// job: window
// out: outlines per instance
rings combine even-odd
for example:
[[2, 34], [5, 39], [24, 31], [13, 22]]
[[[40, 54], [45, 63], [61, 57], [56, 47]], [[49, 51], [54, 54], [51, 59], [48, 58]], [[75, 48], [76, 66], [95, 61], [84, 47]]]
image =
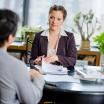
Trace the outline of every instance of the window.
[[[24, 0], [0, 0], [0, 9], [5, 9], [3, 8], [8, 9], [15, 11], [19, 16], [20, 17], [19, 28], [22, 26], [23, 22], [23, 6]], [[18, 32], [16, 33], [19, 35], [20, 35]]]
[[[100, 23], [104, 23], [104, 12], [103, 13], [104, 9], [103, 7], [104, 1], [102, 0], [37, 0], [39, 1], [35, 0], [30, 0], [29, 11], [28, 25], [33, 26], [42, 26], [44, 29], [48, 27], [48, 14], [50, 6], [55, 5], [53, 4], [63, 5], [67, 10], [68, 14], [65, 22], [64, 27], [66, 30], [71, 31], [71, 27], [73, 26], [73, 17], [76, 13], [80, 11], [83, 12], [88, 12], [91, 8], [95, 14], [95, 16], [99, 19], [97, 20], [102, 20], [103, 22]], [[80, 36], [79, 34], [75, 34], [75, 39], [77, 44], [79, 45], [80, 43]], [[101, 31], [98, 32], [94, 34], [97, 34]], [[100, 24], [103, 25], [104, 28], [104, 24]], [[104, 30], [100, 30], [103, 31], [104, 31]], [[91, 40], [92, 42], [92, 39]]]

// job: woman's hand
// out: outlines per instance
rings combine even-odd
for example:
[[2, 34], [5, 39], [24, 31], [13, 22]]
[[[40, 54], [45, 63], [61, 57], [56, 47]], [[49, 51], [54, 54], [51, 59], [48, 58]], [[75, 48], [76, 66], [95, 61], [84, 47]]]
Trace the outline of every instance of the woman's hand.
[[45, 56], [40, 56], [36, 58], [34, 62], [35, 64], [40, 65], [42, 61], [42, 58]]
[[56, 55], [50, 55], [46, 57], [45, 56], [44, 61], [47, 63], [51, 63], [57, 61], [58, 61], [58, 56]]

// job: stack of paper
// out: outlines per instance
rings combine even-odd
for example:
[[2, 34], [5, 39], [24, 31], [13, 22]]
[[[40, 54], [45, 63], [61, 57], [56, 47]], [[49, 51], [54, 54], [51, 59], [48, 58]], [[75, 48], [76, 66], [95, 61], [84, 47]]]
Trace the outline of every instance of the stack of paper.
[[58, 75], [54, 75], [46, 74], [48, 75], [43, 75], [44, 78], [46, 82], [71, 82], [80, 83], [80, 80], [68, 75], [60, 75], [62, 76]]
[[84, 78], [87, 79], [104, 79], [104, 74], [102, 73], [98, 70], [95, 70], [97, 69], [93, 67], [93, 70], [91, 66], [91, 69], [89, 66], [88, 68], [84, 70], [85, 69], [81, 69], [77, 67], [76, 70], [76, 72]]
[[45, 63], [43, 59], [42, 61], [42, 65], [41, 66], [35, 65], [36, 68], [39, 69], [40, 72], [44, 74], [63, 74], [61, 75], [65, 74], [69, 74], [66, 72], [68, 72], [67, 68], [65, 68], [62, 66], [61, 66], [50, 64]]

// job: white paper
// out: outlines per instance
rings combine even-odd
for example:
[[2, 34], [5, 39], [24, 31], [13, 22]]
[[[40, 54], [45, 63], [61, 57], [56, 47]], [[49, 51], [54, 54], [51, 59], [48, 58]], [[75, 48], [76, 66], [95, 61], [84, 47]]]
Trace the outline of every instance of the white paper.
[[62, 66], [61, 66], [50, 64], [45, 63], [43, 59], [42, 61], [42, 66], [35, 65], [36, 68], [40, 70], [41, 73], [46, 74], [63, 74], [61, 75], [65, 74], [69, 74], [66, 72], [68, 72], [67, 68], [65, 68]]
[[80, 83], [80, 80], [68, 75], [60, 75], [62, 76], [58, 75], [54, 75], [46, 74], [48, 75], [43, 75], [43, 76], [45, 80], [45, 81], [50, 82], [71, 82]]
[[95, 67], [90, 66], [86, 67], [86, 70], [81, 69], [83, 68], [77, 67], [75, 69], [79, 75], [80, 74], [83, 78], [89, 79], [87, 78], [92, 79], [98, 79], [96, 78], [100, 79], [104, 79], [104, 73], [103, 75], [100, 71], [100, 67], [97, 67], [93, 66]]

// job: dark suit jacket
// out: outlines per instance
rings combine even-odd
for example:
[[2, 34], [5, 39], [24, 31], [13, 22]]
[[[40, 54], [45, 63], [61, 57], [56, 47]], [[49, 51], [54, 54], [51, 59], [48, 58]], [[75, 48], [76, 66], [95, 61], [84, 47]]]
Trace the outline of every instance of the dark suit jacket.
[[[55, 63], [60, 64], [64, 66], [65, 67], [70, 68], [74, 68], [74, 66], [76, 62], [76, 52], [77, 54], [75, 43], [74, 37], [72, 33], [65, 31], [67, 35], [68, 36], [61, 36], [60, 40], [59, 38], [59, 43], [57, 49], [57, 53], [56, 53], [59, 59], [59, 60], [60, 61]], [[44, 31], [37, 33], [35, 36], [32, 46], [31, 55], [31, 59], [29, 60], [34, 60], [39, 56], [43, 55], [47, 55], [47, 51], [48, 41], [47, 36], [41, 36], [41, 33]]]

